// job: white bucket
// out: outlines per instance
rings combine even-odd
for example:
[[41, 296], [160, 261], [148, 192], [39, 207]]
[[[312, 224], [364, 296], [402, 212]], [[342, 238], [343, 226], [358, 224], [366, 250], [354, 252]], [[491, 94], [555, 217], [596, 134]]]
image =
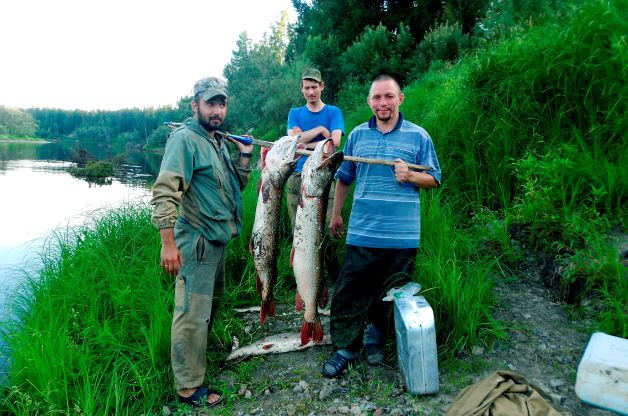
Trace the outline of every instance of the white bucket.
[[628, 415], [628, 340], [599, 332], [595, 332], [591, 337], [578, 367], [575, 389], [576, 393], [581, 400], [589, 404], [617, 412], [623, 415]]

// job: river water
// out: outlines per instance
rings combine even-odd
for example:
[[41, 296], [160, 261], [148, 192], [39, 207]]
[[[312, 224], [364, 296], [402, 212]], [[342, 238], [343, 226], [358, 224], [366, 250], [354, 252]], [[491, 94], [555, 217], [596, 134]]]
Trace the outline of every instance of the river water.
[[[70, 160], [75, 152], [71, 146], [55, 143], [42, 144], [20, 143], [0, 143], [0, 191], [2, 196], [0, 206], [0, 319], [11, 319], [11, 314], [8, 306], [23, 280], [26, 272], [35, 277], [39, 266], [39, 257], [47, 240], [55, 231], [82, 224], [95, 211], [105, 208], [117, 206], [124, 202], [149, 201], [149, 187], [158, 172], [161, 156], [142, 152], [126, 152], [119, 157], [125, 158], [122, 166], [108, 184], [96, 184], [74, 177], [67, 172], [67, 168], [74, 165]], [[113, 156], [109, 150], [94, 145], [86, 150], [97, 160]], [[0, 355], [0, 379], [4, 366]]]

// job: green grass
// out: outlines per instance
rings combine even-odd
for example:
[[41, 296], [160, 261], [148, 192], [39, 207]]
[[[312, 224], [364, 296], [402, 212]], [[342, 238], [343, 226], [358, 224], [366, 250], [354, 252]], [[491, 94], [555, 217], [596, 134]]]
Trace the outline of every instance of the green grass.
[[[436, 315], [440, 359], [447, 365], [459, 365], [456, 354], [477, 344], [489, 345], [504, 334], [492, 317], [494, 283], [508, 281], [508, 270], [518, 266], [526, 250], [540, 250], [553, 256], [563, 267], [562, 294], [590, 305], [575, 312], [594, 319], [595, 329], [619, 336], [628, 337], [628, 291], [625, 266], [619, 255], [626, 229], [628, 145], [627, 141], [628, 65], [626, 1], [605, 2], [591, 0], [563, 13], [546, 25], [513, 32], [510, 39], [484, 47], [454, 65], [434, 64], [429, 72], [405, 90], [404, 117], [425, 127], [433, 137], [443, 171], [443, 187], [422, 192], [422, 236], [414, 276]], [[159, 235], [150, 224], [150, 208], [143, 206], [128, 206], [99, 215], [83, 227], [56, 233], [44, 254], [42, 276], [30, 276], [22, 295], [13, 301], [19, 321], [2, 324], [2, 335], [12, 353], [9, 385], [3, 393], [0, 414], [157, 414], [173, 394], [169, 360], [169, 338], [174, 282], [159, 269]], [[233, 308], [260, 303], [254, 285], [255, 269], [248, 248], [256, 201], [256, 173], [244, 193], [244, 220], [242, 236], [229, 242], [226, 256], [227, 288], [213, 326], [208, 354], [208, 377], [227, 370], [243, 383], [256, 370], [255, 361], [225, 366], [223, 362], [235, 334], [243, 344], [250, 340]], [[292, 304], [295, 284], [289, 265], [290, 227], [283, 212], [276, 301]], [[371, 116], [367, 106], [346, 115], [347, 131]], [[524, 238], [515, 244], [512, 237], [516, 228]], [[347, 218], [351, 207], [348, 200], [343, 215]], [[225, 415], [232, 408], [227, 396]], [[337, 243], [341, 257], [343, 241]]]

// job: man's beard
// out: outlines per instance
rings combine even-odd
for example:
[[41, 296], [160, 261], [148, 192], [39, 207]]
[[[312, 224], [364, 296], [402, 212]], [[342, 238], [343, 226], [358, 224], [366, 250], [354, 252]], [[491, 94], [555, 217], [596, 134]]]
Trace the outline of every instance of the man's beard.
[[223, 124], [221, 120], [218, 124], [212, 124], [211, 121], [207, 121], [201, 117], [200, 119], [199, 117], [199, 124], [208, 131], [215, 131], [219, 130], [222, 126]]

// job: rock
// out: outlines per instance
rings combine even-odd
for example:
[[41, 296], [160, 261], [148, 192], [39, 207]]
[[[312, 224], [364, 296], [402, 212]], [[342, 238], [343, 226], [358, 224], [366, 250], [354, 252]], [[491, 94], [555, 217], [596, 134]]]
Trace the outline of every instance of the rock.
[[242, 384], [239, 389], [238, 394], [239, 395], [244, 395], [247, 390], [247, 384]]
[[286, 413], [288, 416], [292, 416], [296, 415], [296, 408], [294, 404], [288, 404], [286, 407]]
[[484, 352], [484, 348], [479, 346], [474, 346], [472, 349], [472, 354], [476, 356], [479, 356], [483, 354]]
[[343, 405], [338, 407], [337, 412], [341, 414], [348, 414], [350, 410], [348, 406]]
[[172, 413], [169, 407], [167, 406], [163, 406], [162, 408], [162, 412], [164, 416], [168, 416], [172, 415]]
[[384, 411], [384, 409], [380, 407], [378, 408], [373, 412], [373, 416], [382, 416]]
[[565, 398], [563, 395], [555, 393], [549, 393], [549, 396], [552, 402], [554, 403], [561, 404], [564, 402]]
[[359, 405], [355, 404], [352, 404], [351, 408], [349, 410], [349, 414], [354, 415], [362, 415], [362, 411]]
[[250, 399], [252, 397], [252, 393], [251, 391], [247, 389], [244, 394], [244, 398], [246, 399]]
[[549, 383], [550, 383], [550, 386], [556, 389], [557, 388], [564, 386], [564, 381], [560, 379], [551, 379]]
[[322, 388], [319, 394], [319, 399], [323, 401], [324, 400], [328, 399], [332, 395], [334, 391], [334, 387], [330, 384], [325, 384]]

